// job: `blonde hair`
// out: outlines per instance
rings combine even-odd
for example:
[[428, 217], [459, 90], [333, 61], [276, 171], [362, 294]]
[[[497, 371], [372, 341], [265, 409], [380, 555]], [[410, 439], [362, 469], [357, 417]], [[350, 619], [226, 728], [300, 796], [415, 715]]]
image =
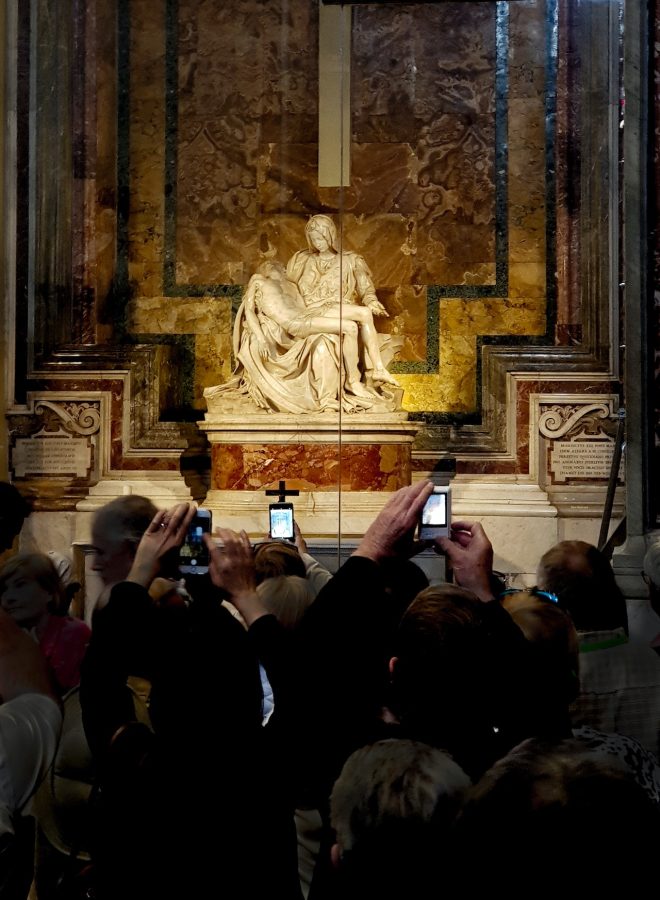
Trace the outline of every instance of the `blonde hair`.
[[281, 541], [273, 540], [256, 545], [254, 553], [255, 569], [257, 582], [280, 576], [298, 576], [305, 579], [306, 573], [305, 566], [296, 547]]
[[0, 572], [0, 597], [4, 591], [8, 580], [15, 575], [20, 575], [28, 580], [37, 582], [50, 596], [51, 600], [48, 606], [49, 612], [54, 613], [61, 612], [65, 606], [65, 589], [62, 581], [51, 559], [44, 554], [38, 553], [18, 554], [9, 559]]
[[313, 596], [307, 579], [293, 575], [282, 575], [266, 579], [257, 586], [257, 593], [266, 607], [279, 621], [283, 627], [292, 630], [298, 625], [305, 611], [312, 601]]

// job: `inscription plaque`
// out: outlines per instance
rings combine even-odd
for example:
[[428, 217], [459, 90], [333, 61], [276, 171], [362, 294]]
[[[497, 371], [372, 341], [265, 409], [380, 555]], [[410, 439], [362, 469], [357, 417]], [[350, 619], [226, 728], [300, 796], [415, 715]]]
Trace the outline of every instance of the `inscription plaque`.
[[[609, 479], [614, 447], [614, 441], [577, 441], [554, 441], [550, 456], [550, 468], [554, 475], [556, 481], [565, 481], [570, 478], [589, 479]], [[620, 469], [619, 477], [623, 477]]]
[[63, 437], [54, 437], [50, 438], [18, 438], [11, 457], [16, 478], [32, 474], [60, 475], [71, 474], [85, 478], [91, 465], [91, 450], [86, 440]]

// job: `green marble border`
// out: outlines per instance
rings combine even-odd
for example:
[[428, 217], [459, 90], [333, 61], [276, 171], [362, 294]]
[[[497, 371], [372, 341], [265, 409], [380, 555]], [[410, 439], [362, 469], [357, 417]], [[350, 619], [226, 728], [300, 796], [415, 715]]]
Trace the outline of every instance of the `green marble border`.
[[545, 50], [546, 68], [545, 93], [545, 190], [546, 212], [546, 332], [540, 335], [478, 335], [476, 343], [477, 364], [476, 369], [477, 410], [467, 413], [421, 412], [408, 414], [411, 420], [422, 421], [428, 425], [457, 425], [480, 424], [482, 420], [482, 348], [487, 345], [513, 347], [549, 346], [553, 344], [557, 313], [556, 246], [556, 177], [555, 148], [557, 68], [558, 60], [558, 0], [546, 0], [546, 46]]
[[498, 0], [496, 7], [495, 122], [495, 200], [496, 210], [495, 227], [496, 231], [495, 248], [496, 279], [494, 285], [428, 285], [427, 290], [427, 323], [426, 360], [422, 362], [397, 362], [389, 367], [394, 374], [437, 374], [439, 370], [439, 300], [443, 298], [470, 299], [501, 298], [508, 296], [508, 261], [509, 247], [508, 224], [508, 77], [509, 15], [508, 2]]
[[113, 308], [113, 322], [116, 336], [122, 344], [149, 344], [177, 346], [182, 358], [182, 409], [161, 411], [161, 418], [176, 415], [177, 421], [184, 421], [191, 418], [192, 414], [199, 419], [199, 413], [193, 409], [195, 357], [195, 334], [138, 334], [127, 331], [127, 308], [132, 292], [129, 276], [129, 232], [128, 227], [130, 212], [130, 41], [131, 37], [130, 0], [117, 0], [117, 185], [118, 189], [116, 234], [117, 238], [117, 255]]
[[116, 226], [117, 246], [117, 256], [115, 280], [115, 301], [113, 305], [114, 325], [120, 337], [124, 337], [126, 330], [126, 307], [130, 297], [130, 290], [128, 268], [129, 247], [128, 224], [130, 212], [130, 19], [130, 0], [117, 0], [117, 191], [117, 222]]
[[389, 369], [394, 374], [433, 374], [439, 372], [439, 300], [442, 295], [437, 291], [437, 286], [432, 285], [427, 288], [426, 342], [426, 357], [424, 361], [403, 361], [390, 364]]

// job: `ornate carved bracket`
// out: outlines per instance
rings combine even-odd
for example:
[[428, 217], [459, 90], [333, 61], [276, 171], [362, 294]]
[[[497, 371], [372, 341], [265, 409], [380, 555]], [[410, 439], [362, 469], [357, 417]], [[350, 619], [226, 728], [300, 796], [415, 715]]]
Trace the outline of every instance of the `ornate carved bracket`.
[[[601, 430], [605, 420], [609, 420], [613, 412], [610, 402], [601, 402], [576, 406], [566, 405], [554, 405], [539, 417], [538, 425], [541, 435], [550, 439], [556, 439], [566, 436], [575, 437], [590, 430], [594, 432]], [[601, 420], [600, 424], [595, 420]]]
[[62, 404], [47, 400], [38, 400], [35, 405], [35, 413], [41, 415], [47, 410], [51, 411], [61, 419], [65, 429], [71, 432], [85, 436], [91, 435], [99, 431], [101, 422], [101, 414], [97, 404], [71, 402]]

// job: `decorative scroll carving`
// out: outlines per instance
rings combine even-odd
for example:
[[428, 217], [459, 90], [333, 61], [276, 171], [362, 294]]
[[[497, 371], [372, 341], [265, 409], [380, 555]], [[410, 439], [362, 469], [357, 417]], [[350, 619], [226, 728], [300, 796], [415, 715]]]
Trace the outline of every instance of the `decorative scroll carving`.
[[574, 405], [554, 405], [540, 415], [538, 424], [540, 433], [545, 437], [554, 440], [567, 436], [573, 439], [583, 434], [590, 434], [594, 436], [602, 435], [606, 422], [612, 415], [611, 403], [607, 401], [597, 403]]
[[98, 404], [85, 402], [81, 403], [70, 402], [62, 404], [47, 400], [38, 400], [35, 405], [35, 413], [42, 415], [48, 409], [61, 419], [66, 430], [84, 436], [92, 435], [100, 430], [101, 416]]

